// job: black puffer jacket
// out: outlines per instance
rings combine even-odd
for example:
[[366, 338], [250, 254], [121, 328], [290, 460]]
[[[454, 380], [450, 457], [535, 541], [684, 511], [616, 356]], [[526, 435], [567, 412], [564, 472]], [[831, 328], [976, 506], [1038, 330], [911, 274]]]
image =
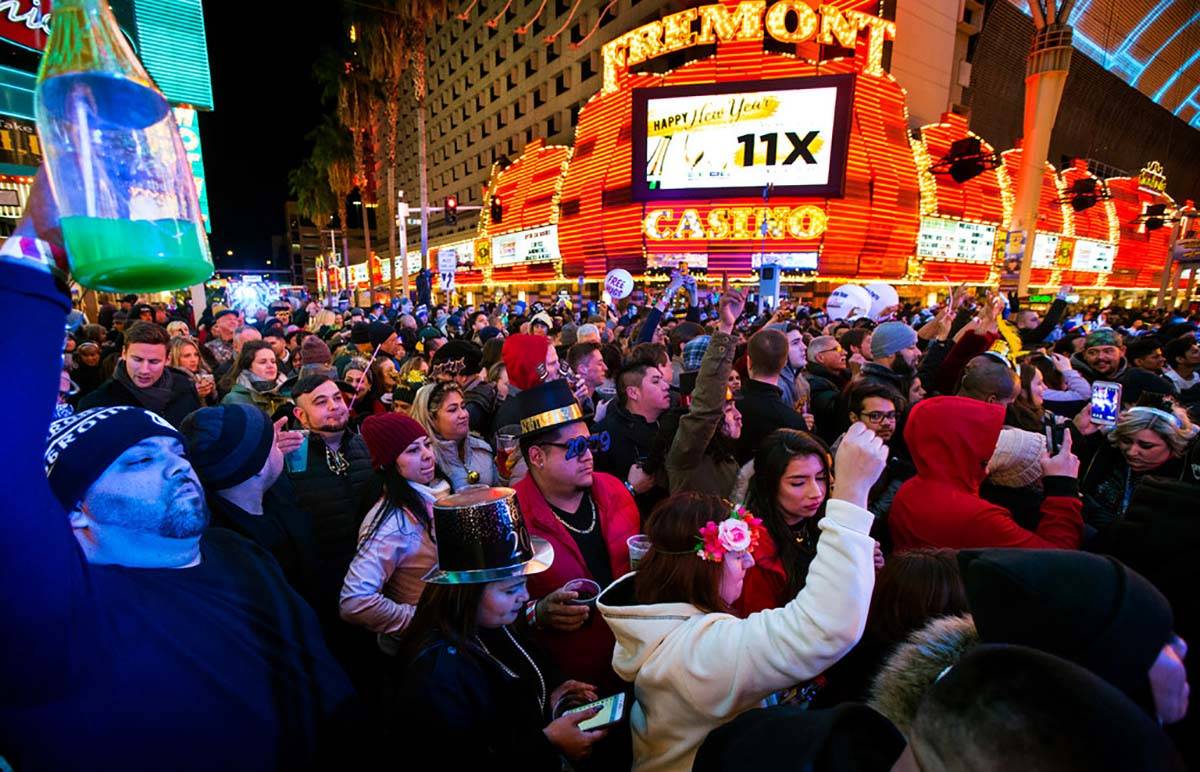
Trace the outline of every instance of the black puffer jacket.
[[315, 432], [309, 435], [307, 467], [302, 473], [288, 472], [299, 507], [308, 512], [312, 519], [312, 537], [315, 543], [315, 592], [318, 616], [323, 619], [337, 618], [339, 594], [348, 568], [357, 548], [359, 526], [368, 508], [380, 497], [381, 480], [372, 470], [368, 447], [360, 436], [345, 432], [340, 447], [341, 453], [351, 464], [345, 475], [337, 475], [328, 467], [325, 442]]
[[821, 365], [810, 362], [806, 368], [805, 374], [810, 386], [810, 411], [814, 417], [816, 433], [828, 444], [834, 442], [847, 427], [848, 420], [841, 408], [841, 390], [849, 379], [849, 371], [836, 374]]

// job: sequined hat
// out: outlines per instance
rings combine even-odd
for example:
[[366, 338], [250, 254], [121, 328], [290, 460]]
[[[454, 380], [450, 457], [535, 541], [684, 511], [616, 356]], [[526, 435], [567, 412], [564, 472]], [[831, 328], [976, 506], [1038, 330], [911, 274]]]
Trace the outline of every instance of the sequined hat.
[[543, 572], [549, 568], [554, 558], [554, 548], [543, 538], [530, 536], [513, 489], [500, 487], [492, 488], [476, 487], [438, 500], [434, 505], [434, 531], [437, 535], [438, 564], [422, 580], [432, 584], [470, 584], [485, 583]]

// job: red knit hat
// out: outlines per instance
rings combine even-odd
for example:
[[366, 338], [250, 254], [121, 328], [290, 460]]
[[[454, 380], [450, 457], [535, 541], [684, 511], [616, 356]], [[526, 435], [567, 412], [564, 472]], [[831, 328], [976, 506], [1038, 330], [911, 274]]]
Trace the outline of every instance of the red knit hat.
[[394, 465], [397, 458], [412, 442], [428, 435], [425, 429], [413, 418], [399, 413], [383, 413], [370, 416], [361, 425], [361, 435], [368, 447], [373, 468], [380, 469]]
[[520, 390], [531, 389], [544, 381], [546, 358], [551, 342], [547, 336], [527, 334], [514, 334], [507, 338], [502, 349], [502, 357], [510, 382]]

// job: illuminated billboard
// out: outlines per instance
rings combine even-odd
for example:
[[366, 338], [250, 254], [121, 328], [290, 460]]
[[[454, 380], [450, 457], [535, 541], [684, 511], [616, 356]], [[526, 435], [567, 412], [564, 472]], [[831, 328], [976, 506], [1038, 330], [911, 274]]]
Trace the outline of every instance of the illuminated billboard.
[[918, 238], [917, 253], [919, 257], [932, 260], [989, 264], [993, 261], [996, 226], [943, 218], [923, 217]]
[[756, 252], [751, 254], [751, 268], [756, 270], [761, 268], [764, 261], [769, 265], [774, 265], [785, 270], [815, 271], [818, 267], [818, 259], [819, 255], [817, 251], [804, 251], [802, 252], [792, 252], [762, 253]]
[[548, 225], [543, 227], [503, 234], [492, 239], [492, 262], [495, 267], [525, 263], [553, 261], [560, 260], [557, 225]]
[[1077, 237], [1074, 248], [1071, 269], [1077, 271], [1086, 271], [1107, 273], [1112, 271], [1115, 255], [1115, 247], [1110, 244], [1096, 240]]
[[633, 89], [633, 196], [636, 201], [691, 198], [699, 196], [762, 196], [769, 184], [771, 195], [841, 197], [843, 193], [854, 77], [845, 75]]

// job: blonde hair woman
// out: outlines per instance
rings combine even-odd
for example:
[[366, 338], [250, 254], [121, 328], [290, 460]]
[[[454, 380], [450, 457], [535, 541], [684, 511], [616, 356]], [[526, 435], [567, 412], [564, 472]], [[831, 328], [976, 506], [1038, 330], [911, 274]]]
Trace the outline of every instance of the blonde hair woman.
[[428, 432], [435, 454], [440, 475], [447, 479], [455, 493], [470, 485], [480, 484], [490, 486], [498, 484], [498, 477], [493, 450], [487, 442], [469, 432], [469, 415], [464, 405], [461, 388], [453, 382], [436, 382], [424, 386], [417, 392], [409, 414]]
[[322, 309], [312, 316], [307, 326], [309, 332], [316, 333], [323, 327], [331, 329], [339, 329], [341, 326], [341, 317], [335, 312], [329, 309]]
[[199, 343], [193, 338], [186, 335], [170, 338], [169, 347], [169, 365], [185, 372], [191, 377], [196, 387], [198, 395], [206, 406], [216, 405], [219, 401], [214, 377], [201, 354]]

